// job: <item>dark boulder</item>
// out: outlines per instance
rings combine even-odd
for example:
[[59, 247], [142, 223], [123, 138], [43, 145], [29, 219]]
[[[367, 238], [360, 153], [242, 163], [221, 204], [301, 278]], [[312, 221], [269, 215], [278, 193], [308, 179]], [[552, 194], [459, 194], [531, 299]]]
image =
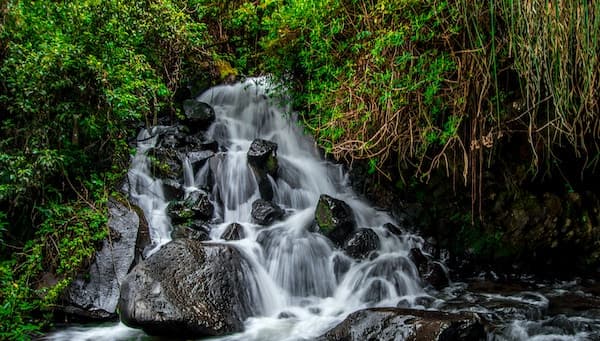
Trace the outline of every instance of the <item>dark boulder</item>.
[[173, 224], [183, 224], [188, 223], [193, 220], [207, 220], [211, 219], [214, 211], [214, 206], [210, 201], [206, 193], [199, 191], [194, 191], [183, 201], [173, 201], [168, 205], [167, 210], [169, 216]]
[[320, 196], [317, 206], [315, 214], [316, 221], [322, 232], [337, 245], [341, 246], [348, 237], [356, 228], [356, 224], [352, 210], [344, 201], [339, 200], [324, 194]]
[[243, 226], [237, 223], [231, 223], [231, 224], [227, 226], [227, 227], [221, 236], [222, 239], [230, 241], [243, 239], [245, 236], [244, 229], [243, 231]]
[[206, 128], [214, 121], [216, 117], [214, 109], [210, 105], [206, 103], [197, 101], [192, 99], [188, 99], [183, 102], [183, 106], [185, 118], [184, 124], [189, 128], [191, 132], [196, 132]]
[[371, 252], [376, 250], [380, 247], [380, 242], [379, 238], [375, 232], [371, 229], [365, 228], [360, 228], [349, 237], [344, 244], [343, 248], [347, 255], [355, 259], [363, 259], [367, 257]]
[[247, 288], [249, 276], [247, 270], [249, 265], [235, 248], [221, 244], [209, 244], [187, 239], [178, 239], [167, 244], [147, 259], [135, 267], [122, 283], [119, 307], [121, 320], [130, 327], [142, 329], [149, 334], [176, 337], [196, 338], [221, 335], [242, 331], [244, 319], [258, 312], [251, 306], [252, 298]]
[[420, 275], [424, 275], [427, 273], [428, 265], [430, 261], [428, 257], [423, 254], [422, 250], [418, 248], [412, 248], [409, 252], [409, 257], [413, 262], [419, 271]]
[[271, 202], [262, 199], [258, 199], [252, 203], [252, 209], [251, 213], [252, 217], [257, 224], [264, 225], [269, 225], [274, 221], [284, 217], [285, 211], [277, 205]]
[[185, 191], [183, 185], [179, 181], [172, 179], [164, 179], [162, 180], [164, 196], [166, 201], [178, 200], [183, 197]]
[[260, 139], [256, 139], [252, 143], [247, 154], [248, 163], [253, 171], [257, 182], [261, 198], [265, 200], [273, 200], [273, 189], [268, 176], [275, 178], [277, 177], [278, 168], [277, 151], [277, 144], [270, 141]]
[[396, 308], [371, 308], [358, 311], [351, 314], [342, 322], [316, 340], [322, 341], [379, 340], [404, 340], [425, 341], [444, 340], [442, 341], [486, 340], [486, 333], [478, 315], [473, 313], [453, 313]]
[[255, 139], [252, 143], [247, 154], [248, 162], [254, 171], [260, 175], [268, 174], [274, 177], [277, 175], [278, 166], [277, 155], [277, 144], [270, 141], [259, 139]]
[[136, 246], [141, 219], [134, 210], [111, 198], [108, 202], [109, 214], [108, 225], [112, 238], [104, 241], [101, 249], [96, 254], [93, 262], [90, 266], [88, 272], [77, 277], [66, 291], [66, 301], [64, 312], [69, 315], [76, 315], [83, 319], [100, 320], [113, 319], [117, 317], [116, 309], [119, 296], [120, 284], [134, 263], [136, 254]]
[[416, 248], [412, 248], [409, 252], [409, 257], [417, 268], [422, 279], [434, 288], [439, 290], [449, 285], [450, 282], [446, 268], [439, 262], [435, 261], [429, 256], [423, 253], [422, 249]]
[[423, 280], [425, 281], [435, 288], [439, 290], [443, 288], [448, 286], [450, 281], [449, 280], [447, 272], [445, 268], [441, 263], [437, 262], [431, 262], [428, 266], [428, 272], [422, 275]]

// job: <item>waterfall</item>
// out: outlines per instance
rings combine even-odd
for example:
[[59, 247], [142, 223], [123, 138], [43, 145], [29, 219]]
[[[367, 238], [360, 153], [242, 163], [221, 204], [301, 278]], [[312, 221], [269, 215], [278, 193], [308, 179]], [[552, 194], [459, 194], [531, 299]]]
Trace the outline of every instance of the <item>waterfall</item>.
[[[181, 163], [181, 179], [175, 181], [185, 198], [201, 191], [215, 207], [207, 228], [213, 243], [227, 243], [241, 252], [244, 291], [252, 298], [250, 310], [253, 314], [244, 323], [244, 332], [219, 338], [223, 340], [303, 340], [316, 338], [354, 312], [367, 307], [407, 307], [453, 311], [475, 311], [492, 319], [500, 327], [488, 336], [488, 340], [584, 340], [600, 338], [600, 317], [591, 310], [590, 314], [548, 317], [544, 315], [550, 301], [543, 295], [558, 296], [571, 289], [568, 283], [545, 289], [544, 295], [530, 292], [494, 294], [473, 293], [466, 290], [466, 284], [458, 282], [441, 291], [425, 292], [416, 267], [409, 256], [414, 248], [421, 249], [424, 243], [422, 238], [389, 227], [395, 221], [387, 214], [371, 206], [353, 192], [343, 168], [322, 158], [312, 139], [304, 133], [285, 95], [272, 93], [266, 78], [254, 78], [238, 84], [213, 87], [196, 99], [213, 107], [217, 118], [203, 136], [208, 141], [215, 140], [220, 149], [186, 153], [185, 148], [176, 156]], [[167, 210], [169, 196], [165, 195], [167, 183], [153, 175], [153, 161], [160, 135], [170, 135], [177, 127], [159, 126], [141, 130], [137, 139], [137, 150], [128, 173], [130, 199], [142, 208], [148, 221], [152, 245], [143, 253], [148, 257], [171, 240], [171, 223]], [[377, 248], [365, 257], [352, 258], [349, 252], [338, 247], [321, 232], [315, 222], [315, 210], [322, 194], [344, 201], [350, 208], [358, 227], [378, 239]], [[143, 339], [147, 336], [140, 330], [131, 329], [121, 323], [104, 326], [81, 327], [76, 326], [54, 332], [43, 339], [49, 340], [120, 340]], [[248, 163], [247, 153], [255, 138], [277, 143], [278, 174], [259, 179]], [[260, 186], [266, 182], [272, 190], [272, 202], [284, 210], [284, 217], [265, 226], [257, 224], [252, 217], [252, 204], [261, 197]], [[245, 238], [229, 242], [221, 237], [232, 223], [239, 224]], [[194, 153], [194, 160], [206, 160], [195, 165], [191, 160]]]
[[[245, 332], [229, 339], [292, 339], [317, 336], [333, 323], [341, 321], [346, 315], [361, 308], [377, 306], [394, 306], [399, 302], [414, 302], [415, 297], [428, 295], [422, 289], [417, 270], [408, 256], [409, 250], [422, 244], [421, 238], [399, 238], [392, 235], [383, 227], [385, 223], [395, 223], [389, 215], [368, 205], [352, 191], [342, 167], [323, 159], [311, 138], [304, 133], [284, 96], [271, 96], [266, 78], [253, 78], [239, 84], [217, 86], [200, 95], [197, 100], [212, 105], [216, 114], [216, 120], [207, 131], [207, 138], [216, 140], [223, 150], [213, 160], [217, 165], [207, 163], [194, 176], [194, 187], [206, 187], [211, 183], [213, 200], [221, 204], [215, 211], [215, 220], [221, 222], [212, 229], [211, 237], [218, 240], [227, 225], [234, 222], [242, 225], [247, 236], [244, 240], [227, 242], [239, 248], [255, 268], [254, 275], [260, 277], [258, 282], [268, 286], [267, 294], [256, 297], [257, 305], [265, 307], [263, 313], [247, 320]], [[348, 257], [315, 229], [314, 214], [319, 198], [323, 194], [342, 200], [351, 207], [358, 226], [373, 229], [381, 241], [379, 248], [369, 259], [355, 260]], [[273, 202], [286, 211], [285, 218], [266, 227], [253, 223], [251, 215], [252, 203], [260, 197], [258, 182], [251, 170], [246, 155], [255, 138], [276, 142], [279, 167], [278, 177], [269, 179], [273, 189]], [[290, 319], [278, 319], [277, 316], [295, 316]], [[213, 166], [212, 178], [205, 176]]]
[[137, 140], [137, 149], [128, 172], [129, 192], [133, 202], [142, 209], [148, 222], [151, 242], [153, 247], [145, 253], [148, 255], [152, 254], [162, 246], [171, 240], [170, 234], [171, 230], [171, 225], [166, 213], [166, 209], [168, 204], [165, 199], [162, 181], [152, 176], [151, 169], [151, 163], [147, 153], [156, 146], [160, 131], [165, 129], [165, 127], [157, 126], [150, 130], [142, 129], [138, 135]]

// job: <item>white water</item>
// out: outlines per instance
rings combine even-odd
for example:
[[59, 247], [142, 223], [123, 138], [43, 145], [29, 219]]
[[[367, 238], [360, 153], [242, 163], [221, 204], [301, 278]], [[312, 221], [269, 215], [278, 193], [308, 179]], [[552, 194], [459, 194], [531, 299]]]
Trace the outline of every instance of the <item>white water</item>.
[[[421, 247], [422, 239], [410, 235], [401, 239], [388, 232], [382, 225], [394, 221], [386, 214], [376, 210], [359, 199], [351, 190], [341, 166], [324, 161], [320, 156], [312, 140], [303, 134], [284, 99], [278, 100], [266, 93], [265, 79], [251, 79], [242, 84], [219, 86], [201, 95], [198, 100], [209, 104], [215, 109], [217, 120], [207, 131], [207, 136], [226, 148], [227, 152], [216, 156], [216, 170], [213, 174], [213, 198], [220, 198], [222, 205], [216, 211], [216, 220], [223, 222], [212, 230], [211, 237], [218, 240], [228, 223], [237, 222], [243, 226], [246, 236], [245, 240], [229, 242], [240, 249], [253, 266], [260, 283], [268, 287], [267, 294], [257, 298], [256, 305], [264, 307], [258, 316], [247, 319], [245, 333], [224, 338], [232, 340], [280, 340], [317, 337], [353, 311], [366, 307], [395, 305], [402, 299], [412, 302], [417, 296], [427, 295], [421, 287], [416, 268], [407, 256], [411, 247]], [[380, 237], [381, 245], [377, 256], [371, 260], [355, 261], [347, 257], [318, 232], [314, 232], [314, 213], [320, 194], [327, 194], [348, 203], [353, 209], [358, 226], [372, 228]], [[274, 190], [274, 202], [286, 210], [285, 218], [267, 227], [254, 224], [250, 215], [252, 202], [260, 197], [257, 182], [247, 162], [246, 154], [253, 140], [258, 138], [277, 143], [279, 168], [278, 179], [271, 179]], [[201, 169], [195, 176], [194, 187], [205, 187], [207, 169]], [[334, 265], [335, 260], [347, 263], [349, 271], [335, 275]], [[277, 318], [282, 315], [292, 316], [288, 318]]]
[[151, 241], [153, 247], [146, 253], [149, 255], [155, 252], [163, 245], [170, 241], [171, 224], [166, 212], [167, 203], [163, 192], [163, 187], [161, 179], [154, 178], [151, 174], [150, 161], [147, 154], [149, 150], [155, 147], [158, 139], [159, 133], [164, 127], [157, 126], [150, 130], [142, 129], [137, 138], [137, 150], [128, 173], [129, 186], [129, 193], [133, 202], [143, 210], [148, 223]]

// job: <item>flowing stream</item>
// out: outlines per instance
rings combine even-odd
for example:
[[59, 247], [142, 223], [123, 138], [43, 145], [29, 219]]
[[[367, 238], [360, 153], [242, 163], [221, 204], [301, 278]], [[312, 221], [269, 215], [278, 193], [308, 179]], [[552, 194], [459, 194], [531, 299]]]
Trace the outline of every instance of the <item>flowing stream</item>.
[[[185, 192], [206, 191], [215, 208], [210, 231], [211, 239], [235, 245], [247, 260], [255, 279], [254, 302], [257, 314], [245, 321], [245, 332], [221, 338], [225, 340], [285, 340], [310, 339], [318, 336], [341, 321], [350, 313], [366, 307], [393, 306], [434, 309], [448, 298], [432, 297], [424, 288], [415, 266], [409, 257], [410, 249], [423, 247], [423, 238], [407, 233], [399, 235], [390, 232], [385, 224], [395, 222], [388, 214], [372, 207], [353, 192], [342, 166], [323, 160], [313, 140], [304, 134], [284, 96], [270, 96], [263, 78], [254, 78], [239, 84], [214, 87], [203, 94], [197, 100], [210, 104], [215, 109], [216, 119], [206, 133], [206, 137], [217, 141], [221, 150], [195, 172], [188, 158], [182, 161]], [[165, 211], [167, 206], [161, 180], [151, 177], [146, 152], [157, 143], [154, 132], [143, 130], [138, 137], [138, 150], [129, 172], [131, 198], [143, 209], [149, 222], [152, 246], [146, 253], [151, 254], [170, 240], [171, 224]], [[379, 248], [366, 259], [358, 260], [349, 258], [318, 231], [314, 221], [315, 208], [322, 193], [344, 201], [352, 208], [358, 227], [373, 229], [379, 239]], [[247, 162], [247, 153], [254, 139], [268, 140], [277, 143], [278, 177], [269, 179], [273, 190], [273, 202], [285, 210], [284, 218], [266, 227], [254, 223], [251, 215], [252, 203], [261, 197], [257, 181]], [[144, 339], [144, 333], [119, 324], [89, 328], [70, 328], [51, 335], [47, 339], [65, 340], [70, 339]], [[246, 237], [237, 241], [224, 241], [220, 237], [230, 223], [239, 223]], [[528, 321], [516, 323], [503, 340], [519, 340], [531, 337], [525, 332]], [[576, 333], [572, 338], [559, 338], [579, 340]]]

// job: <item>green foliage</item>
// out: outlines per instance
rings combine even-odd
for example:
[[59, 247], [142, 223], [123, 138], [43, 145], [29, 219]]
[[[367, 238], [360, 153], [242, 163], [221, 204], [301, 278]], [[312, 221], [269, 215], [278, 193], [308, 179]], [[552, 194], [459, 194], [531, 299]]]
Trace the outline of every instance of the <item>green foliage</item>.
[[321, 146], [338, 158], [366, 158], [384, 164], [392, 154], [397, 154], [402, 158], [414, 157], [423, 159], [456, 137], [461, 115], [447, 116], [453, 102], [448, 91], [452, 86], [449, 82], [456, 69], [456, 63], [450, 52], [449, 40], [456, 35], [457, 10], [447, 1], [378, 1], [374, 2], [329, 0], [325, 1], [296, 0], [279, 4], [263, 17], [263, 37], [260, 41], [265, 53], [264, 68], [285, 79], [292, 73], [297, 103], [303, 109], [306, 127], [313, 133]]
[[0, 328], [0, 338], [8, 340], [21, 340], [28, 339], [28, 336], [37, 334], [40, 330], [41, 325], [30, 320], [28, 316], [31, 312], [39, 307], [40, 301], [31, 299], [34, 294], [25, 279], [15, 277], [13, 270], [15, 267], [15, 260], [0, 262], [0, 301], [2, 304], [0, 307], [0, 317], [2, 321]]
[[[113, 0], [82, 0], [63, 2], [0, 0], [0, 233], [2, 269], [2, 285], [0, 289], [0, 338], [20, 339], [41, 328], [42, 316], [37, 312], [49, 309], [79, 270], [87, 266], [101, 240], [106, 237], [106, 201], [109, 194], [124, 175], [130, 152], [125, 139], [135, 134], [141, 120], [148, 125], [156, 123], [159, 114], [177, 114], [172, 102], [175, 90], [185, 81], [212, 67], [212, 57], [204, 47], [212, 43], [205, 24], [188, 8], [195, 1], [173, 0], [150, 0], [132, 3]], [[40, 286], [40, 279], [46, 272], [56, 277], [57, 284]]]

